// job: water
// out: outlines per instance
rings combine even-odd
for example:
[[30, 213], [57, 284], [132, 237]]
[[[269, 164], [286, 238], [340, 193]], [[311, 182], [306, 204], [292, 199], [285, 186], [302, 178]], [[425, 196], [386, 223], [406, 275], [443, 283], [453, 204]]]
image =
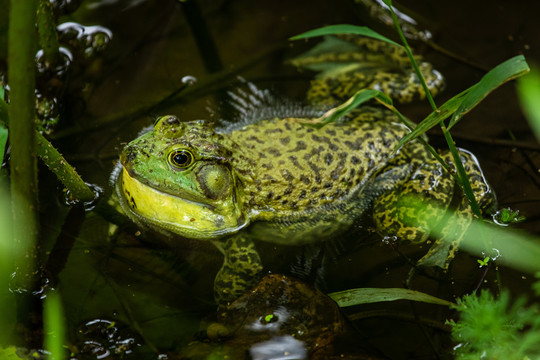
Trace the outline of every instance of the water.
[[[309, 83], [309, 74], [299, 74], [283, 61], [309, 48], [304, 42], [288, 43], [288, 37], [325, 24], [358, 23], [364, 18], [349, 1], [198, 1], [200, 9], [223, 65], [222, 69], [208, 68], [209, 59], [204, 60], [184, 16], [187, 8], [172, 0], [119, 1], [84, 1], [79, 10], [65, 19], [112, 32], [110, 46], [83, 66], [72, 81], [77, 91], [65, 97], [62, 111], [67, 115], [59, 126], [55, 142], [85, 180], [105, 189], [120, 148], [161, 115], [174, 114], [185, 120], [207, 118], [209, 107], [228, 120], [224, 94], [238, 84], [238, 74], [262, 89], [268, 88], [286, 97], [301, 101]], [[111, 225], [95, 212], [89, 212], [78, 229], [72, 229], [78, 236], [67, 250], [67, 261], [53, 251], [52, 259], [62, 264], [55, 288], [61, 291], [71, 340], [76, 344], [88, 346], [86, 354], [77, 354], [75, 358], [119, 358], [122, 353], [129, 359], [152, 358], [174, 358], [179, 349], [193, 339], [215, 309], [212, 303], [212, 282], [222, 257], [210, 244], [198, 242], [171, 242], [126, 224]], [[414, 10], [416, 18], [431, 31], [433, 41], [467, 60], [465, 64], [422, 45], [416, 45], [447, 78], [449, 87], [437, 103], [476, 82], [483, 73], [470, 63], [489, 68], [518, 53], [524, 53], [529, 61], [540, 60], [536, 2], [528, 1], [519, 6], [485, 1], [441, 3], [411, 0], [404, 3]], [[517, 104], [512, 84], [498, 90], [453, 129], [458, 144], [476, 154], [503, 207], [510, 206], [528, 218], [520, 227], [534, 234], [540, 234], [540, 154], [519, 145], [535, 143]], [[452, 345], [445, 330], [428, 326], [423, 329], [402, 319], [413, 320], [415, 312], [440, 324], [452, 313], [433, 305], [426, 306], [398, 302], [363, 306], [346, 312], [364, 320], [355, 321], [355, 349], [347, 343], [336, 352], [350, 354], [366, 351], [392, 358], [434, 358], [434, 352], [447, 353]], [[410, 267], [400, 254], [418, 256], [419, 248], [398, 247], [375, 240], [350, 252], [333, 254], [321, 274], [306, 274], [313, 279], [326, 278], [320, 285], [326, 292], [358, 287], [401, 287]], [[485, 275], [473, 256], [460, 252], [448, 277], [439, 282], [420, 276], [414, 282], [415, 287], [430, 294], [451, 300], [480, 286], [497, 289], [496, 275], [492, 268]], [[60, 231], [65, 214], [58, 185], [52, 175], [42, 170], [42, 224], [50, 249]], [[529, 291], [529, 280], [522, 274], [502, 267], [499, 274], [503, 285], [518, 293]], [[410, 117], [418, 120], [430, 112], [426, 103], [402, 108]], [[271, 244], [264, 244], [266, 256], [271, 258], [280, 251]], [[444, 146], [442, 136], [435, 134], [431, 138], [436, 145]], [[294, 344], [302, 357], [304, 344]], [[437, 346], [430, 348], [426, 333]], [[508, 142], [491, 143], [491, 139], [501, 139]], [[290, 260], [285, 253], [281, 262]]]

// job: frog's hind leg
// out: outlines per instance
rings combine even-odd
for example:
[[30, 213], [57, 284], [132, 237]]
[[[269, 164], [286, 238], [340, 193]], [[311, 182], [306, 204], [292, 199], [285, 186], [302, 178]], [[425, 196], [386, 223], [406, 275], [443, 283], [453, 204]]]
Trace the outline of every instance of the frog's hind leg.
[[434, 243], [429, 250], [417, 263], [418, 266], [427, 267], [437, 266], [447, 270], [451, 260], [454, 258], [465, 232], [471, 223], [473, 216], [468, 199], [462, 195], [460, 203], [456, 209], [443, 214], [442, 225], [436, 235], [440, 236]]
[[231, 303], [256, 284], [263, 268], [261, 259], [257, 251], [253, 242], [246, 235], [238, 234], [227, 240], [223, 246], [218, 246], [224, 253], [224, 262], [215, 279], [214, 284], [214, 297], [219, 307], [224, 307]]
[[[439, 238], [431, 248], [427, 254], [418, 261], [418, 265], [425, 266], [439, 266], [447, 269], [450, 261], [454, 258], [463, 237], [474, 217], [468, 198], [464, 195], [462, 191], [456, 193], [459, 198], [459, 202], [453, 210], [444, 215], [443, 223], [438, 232]], [[487, 182], [483, 174], [477, 159], [473, 154], [463, 149], [459, 149], [461, 160], [470, 183], [477, 203], [482, 214], [491, 213], [495, 210], [497, 201], [495, 194]], [[449, 152], [447, 152], [441, 156], [450, 167], [454, 168], [453, 158]]]
[[389, 191], [385, 191], [375, 199], [373, 209], [373, 219], [377, 232], [383, 236], [394, 237], [399, 240], [415, 244], [420, 244], [425, 242], [429, 236], [431, 226], [441, 221], [442, 213], [434, 209], [446, 209], [452, 199], [454, 187], [453, 179], [435, 159], [431, 159], [415, 169], [408, 179]]
[[[430, 236], [436, 239], [427, 254], [418, 261], [418, 265], [436, 267], [447, 269], [457, 250], [460, 242], [473, 217], [472, 211], [468, 201], [461, 190], [457, 187], [453, 178], [443, 166], [434, 159], [430, 159], [418, 167], [411, 175], [409, 179], [390, 191], [384, 193], [375, 201], [373, 217], [375, 225], [379, 233], [384, 236], [394, 236], [399, 240], [403, 240], [417, 244], [427, 242]], [[492, 210], [496, 202], [494, 194], [485, 180], [477, 160], [471, 153], [460, 149], [461, 160], [471, 184], [477, 202], [484, 213]], [[454, 168], [452, 156], [448, 151], [440, 155], [450, 168]], [[449, 207], [453, 211], [446, 211]]]

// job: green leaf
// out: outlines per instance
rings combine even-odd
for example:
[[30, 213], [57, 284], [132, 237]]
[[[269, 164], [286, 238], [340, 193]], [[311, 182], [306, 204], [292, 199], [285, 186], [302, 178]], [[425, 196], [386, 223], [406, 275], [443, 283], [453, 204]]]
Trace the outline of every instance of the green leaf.
[[327, 294], [341, 307], [347, 307], [361, 304], [382, 302], [400, 300], [409, 300], [448, 306], [452, 304], [451, 302], [417, 291], [400, 288], [358, 288]]
[[432, 128], [452, 115], [459, 107], [462, 102], [464, 97], [476, 86], [476, 84], [457, 95], [453, 97], [441, 106], [439, 108], [437, 111], [434, 111], [429, 115], [421, 122], [417, 125], [413, 131], [402, 138], [396, 147], [396, 151], [398, 149], [406, 143], [424, 134]]
[[290, 40], [294, 40], [305, 39], [314, 37], [318, 37], [327, 35], [348, 34], [353, 34], [370, 37], [376, 39], [392, 44], [399, 47], [403, 46], [374, 31], [367, 27], [362, 26], [358, 26], [346, 24], [339, 24], [337, 25], [331, 25], [319, 28], [291, 37]]
[[530, 69], [523, 55], [518, 55], [500, 64], [485, 74], [482, 78], [467, 95], [458, 109], [457, 109], [449, 123], [448, 129], [455, 125], [462, 117], [465, 114], [471, 110], [491, 92], [506, 82], [512, 80], [525, 74], [530, 71]]
[[8, 130], [5, 126], [0, 123], [0, 166], [3, 162], [5, 149], [7, 141], [8, 135]]
[[392, 105], [392, 100], [382, 92], [371, 89], [362, 89], [341, 105], [331, 109], [319, 118], [315, 119], [310, 122], [305, 124], [316, 128], [320, 128], [330, 123], [335, 121], [349, 113], [363, 103], [374, 98], [380, 102], [387, 105]]
[[531, 73], [518, 80], [517, 84], [517, 88], [520, 102], [527, 119], [538, 140], [540, 141], [540, 69], [533, 67]]

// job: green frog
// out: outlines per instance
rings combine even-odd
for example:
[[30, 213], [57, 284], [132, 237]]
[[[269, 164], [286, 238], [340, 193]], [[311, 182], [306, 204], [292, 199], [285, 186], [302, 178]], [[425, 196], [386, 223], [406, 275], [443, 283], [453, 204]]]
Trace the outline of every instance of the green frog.
[[[220, 127], [203, 120], [185, 122], [172, 115], [159, 117], [152, 129], [129, 143], [123, 150], [120, 160], [122, 168], [117, 181], [117, 193], [124, 211], [138, 224], [175, 236], [212, 242], [224, 255], [223, 264], [215, 278], [214, 289], [215, 299], [220, 306], [226, 306], [255, 284], [263, 271], [263, 263], [254, 243], [264, 241], [286, 245], [307, 244], [335, 237], [349, 228], [361, 216], [372, 218], [374, 228], [382, 235], [414, 243], [425, 243], [429, 238], [429, 223], [439, 222], [442, 218], [405, 200], [412, 194], [423, 203], [445, 209], [451, 205], [465, 216], [462, 226], [455, 226], [446, 230], [458, 238], [472, 216], [468, 203], [449, 173], [419, 141], [413, 141], [394, 151], [400, 139], [411, 131], [389, 110], [372, 106], [364, 106], [353, 111], [340, 120], [318, 129], [306, 125], [322, 114], [316, 107], [300, 108], [275, 104], [267, 111], [255, 111], [245, 117], [250, 120]], [[484, 178], [475, 157], [464, 149], [460, 155], [474, 187], [476, 199], [484, 210], [491, 208], [494, 202], [494, 195]], [[455, 242], [437, 242], [421, 261], [426, 265], [445, 266], [456, 250]], [[443, 152], [439, 155], [452, 167], [452, 159], [449, 153]], [[416, 219], [415, 226], [411, 226], [411, 219]]]

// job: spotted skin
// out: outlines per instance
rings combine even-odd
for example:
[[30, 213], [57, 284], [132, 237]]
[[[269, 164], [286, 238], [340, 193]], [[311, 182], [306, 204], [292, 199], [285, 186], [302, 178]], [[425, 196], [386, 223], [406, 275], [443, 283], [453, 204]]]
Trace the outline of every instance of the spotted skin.
[[[412, 101], [425, 99], [426, 93], [414, 70], [404, 49], [386, 42], [365, 37], [350, 35], [340, 35], [339, 38], [354, 46], [354, 49], [337, 52], [325, 52], [314, 55], [301, 56], [293, 60], [292, 64], [301, 68], [313, 68], [318, 64], [342, 65], [329, 71], [322, 71], [312, 82], [306, 98], [313, 104], [333, 104], [345, 101], [361, 89], [370, 88], [381, 91], [393, 99], [401, 103], [408, 103]], [[445, 86], [444, 80], [440, 73], [429, 63], [417, 56], [416, 61], [430, 91], [433, 96], [441, 92]]]

